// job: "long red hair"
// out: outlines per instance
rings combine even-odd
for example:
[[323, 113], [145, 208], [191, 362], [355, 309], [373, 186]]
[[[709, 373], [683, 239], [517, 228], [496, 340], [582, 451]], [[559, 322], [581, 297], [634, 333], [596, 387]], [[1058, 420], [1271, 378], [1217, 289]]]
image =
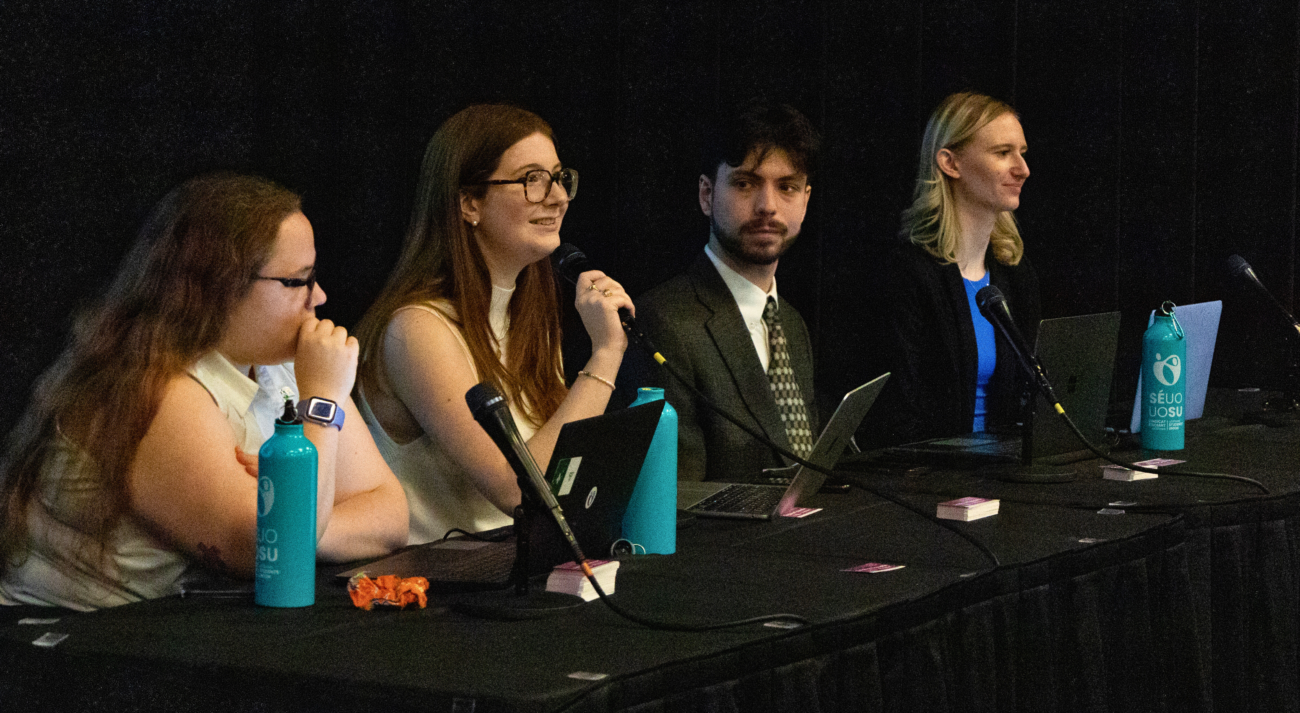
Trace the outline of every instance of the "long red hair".
[[470, 228], [461, 217], [461, 193], [483, 198], [487, 187], [470, 185], [490, 178], [505, 151], [525, 137], [539, 132], [554, 141], [552, 128], [536, 114], [508, 105], [474, 105], [459, 112], [443, 123], [428, 144], [421, 170], [415, 204], [400, 257], [383, 291], [355, 330], [362, 349], [357, 385], [373, 393], [379, 387], [384, 333], [395, 311], [407, 305], [444, 298], [455, 307], [457, 320], [480, 378], [492, 383], [513, 402], [521, 404], [530, 421], [539, 426], [553, 415], [565, 397], [559, 351], [561, 337], [557, 289], [549, 259], [528, 265], [518, 277], [509, 310], [509, 337], [506, 344], [505, 367], [497, 356], [496, 341], [490, 326], [491, 283], [487, 265]]

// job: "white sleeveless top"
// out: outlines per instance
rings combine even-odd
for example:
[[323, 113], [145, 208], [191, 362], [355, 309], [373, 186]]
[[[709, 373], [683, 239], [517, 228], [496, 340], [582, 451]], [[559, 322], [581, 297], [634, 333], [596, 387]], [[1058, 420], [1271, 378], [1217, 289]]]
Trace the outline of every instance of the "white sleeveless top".
[[[451, 458], [443, 444], [434, 440], [426, 433], [407, 443], [399, 444], [392, 439], [378, 422], [367, 403], [362, 389], [358, 388], [357, 405], [383, 457], [405, 489], [410, 513], [408, 544], [421, 544], [440, 539], [451, 529], [458, 528], [473, 533], [513, 524], [512, 516], [502, 512], [479, 492], [466, 472]], [[463, 334], [453, 321], [457, 311], [447, 300], [403, 306], [398, 311], [412, 309], [427, 312], [442, 321], [452, 332], [476, 381], [480, 378]], [[505, 337], [508, 327], [508, 304], [514, 290], [493, 286], [490, 319], [500, 355], [505, 353]], [[537, 429], [525, 416], [516, 403], [510, 403], [510, 410], [522, 437], [528, 441]]]
[[[102, 485], [91, 475], [89, 456], [60, 436], [54, 443], [28, 511], [28, 540], [26, 552], [16, 556], [0, 582], [0, 604], [31, 604], [61, 606], [83, 612], [173, 594], [192, 564], [186, 556], [149, 532], [140, 518], [125, 512], [106, 542], [105, 558], [98, 557], [98, 549], [81, 535], [78, 525], [88, 504], [104, 496]], [[291, 365], [257, 366], [257, 383], [247, 377], [220, 353], [210, 352], [187, 371], [210, 394], [227, 419], [242, 450], [254, 455], [273, 430], [286, 389], [297, 399], [296, 379]]]

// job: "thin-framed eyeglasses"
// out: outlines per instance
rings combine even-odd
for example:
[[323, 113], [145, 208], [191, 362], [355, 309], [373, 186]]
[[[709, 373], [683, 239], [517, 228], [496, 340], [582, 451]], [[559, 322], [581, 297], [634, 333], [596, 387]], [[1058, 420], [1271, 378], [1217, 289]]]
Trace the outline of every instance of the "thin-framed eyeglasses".
[[547, 199], [554, 183], [558, 181], [565, 190], [569, 200], [576, 198], [579, 176], [577, 170], [570, 168], [565, 168], [553, 173], [542, 169], [530, 170], [520, 178], [488, 180], [472, 183], [465, 185], [494, 185], [523, 184], [525, 192], [525, 199], [532, 203], [542, 203]]
[[254, 280], [266, 280], [277, 281], [287, 288], [294, 289], [304, 287], [308, 287], [308, 301], [310, 302], [317, 280], [317, 273], [316, 266], [314, 264], [306, 278], [284, 277], [275, 277], [259, 275], [254, 275]]

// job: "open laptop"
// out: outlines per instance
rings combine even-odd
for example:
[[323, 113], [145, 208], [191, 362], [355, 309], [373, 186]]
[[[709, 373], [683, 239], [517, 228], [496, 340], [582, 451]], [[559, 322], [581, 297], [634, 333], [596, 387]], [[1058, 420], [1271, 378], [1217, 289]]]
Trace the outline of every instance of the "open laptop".
[[[658, 401], [592, 418], [564, 424], [545, 473], [562, 510], [584, 553], [593, 558], [610, 558], [612, 545], [622, 537], [622, 521], [665, 403]], [[572, 551], [544, 508], [522, 508], [513, 526], [479, 534], [480, 539], [465, 537], [441, 540], [404, 549], [393, 555], [337, 574], [344, 579], [362, 571], [373, 577], [392, 574], [403, 577], [422, 576], [430, 581], [431, 587], [461, 589], [502, 587], [520, 578], [548, 572], [555, 566], [572, 559]]]
[[[1186, 359], [1184, 370], [1186, 375], [1185, 420], [1200, 418], [1203, 414], [1209, 379], [1222, 309], [1222, 301], [1215, 301], [1177, 306], [1174, 313], [1186, 336]], [[1130, 433], [1139, 433], [1141, 426], [1141, 406], [1143, 375], [1139, 366], [1139, 377], [1131, 419]], [[1153, 322], [1156, 310], [1152, 310], [1148, 323], [1148, 328]]]
[[[804, 495], [817, 492], [825, 479], [825, 475], [799, 465], [763, 472], [769, 477], [793, 473], [788, 486], [754, 483], [678, 482], [678, 508], [698, 516], [710, 517], [766, 520], [776, 515], [789, 516]], [[865, 415], [879, 395], [889, 376], [888, 372], [846, 394], [825, 427], [807, 460], [826, 469], [834, 467]]]
[[[1118, 342], [1120, 312], [1108, 312], [1044, 320], [1040, 323], [1035, 350], [1065, 411], [1090, 441], [1096, 443], [1103, 433]], [[885, 457], [892, 459], [945, 466], [975, 466], [1000, 463], [1065, 463], [1090, 457], [1090, 453], [1041, 395], [1036, 393], [1034, 407], [1025, 424], [1015, 432], [986, 432], [926, 440], [885, 449]]]

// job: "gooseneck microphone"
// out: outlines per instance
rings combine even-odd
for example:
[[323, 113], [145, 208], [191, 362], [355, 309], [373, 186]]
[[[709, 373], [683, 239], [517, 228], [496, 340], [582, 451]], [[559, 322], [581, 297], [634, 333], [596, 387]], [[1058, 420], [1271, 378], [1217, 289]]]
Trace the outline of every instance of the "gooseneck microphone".
[[[704, 406], [789, 461], [827, 476], [837, 475], [831, 469], [807, 460], [774, 443], [752, 425], [746, 423], [725, 409], [721, 408], [698, 389], [691, 380], [685, 377], [661, 354], [647, 335], [639, 329], [628, 310], [620, 308], [619, 313], [624, 328], [630, 339], [640, 347], [675, 380]], [[584, 253], [573, 244], [563, 243], [552, 254], [553, 267], [565, 279], [581, 289], [577, 282], [582, 272], [593, 269]], [[937, 520], [925, 511], [910, 503], [860, 481], [859, 487], [934, 522], [967, 540], [989, 558], [996, 567], [1001, 565], [995, 553], [967, 532], [946, 521]], [[785, 615], [776, 615], [780, 619], [790, 619]], [[599, 586], [593, 578], [592, 582], [599, 592]], [[709, 628], [723, 628], [720, 624]]]
[[977, 306], [986, 319], [1000, 330], [1025, 370], [1033, 379], [1058, 412], [1062, 409], [1053, 390], [1045, 371], [1028, 345], [1011, 314], [1006, 298], [997, 287], [990, 284], [980, 289], [975, 296]]
[[1238, 255], [1234, 254], [1228, 258], [1227, 263], [1230, 274], [1235, 277], [1247, 282], [1266, 297], [1287, 320], [1295, 331], [1300, 335], [1300, 324], [1289, 310], [1266, 288], [1248, 263]]
[[488, 434], [503, 454], [515, 473], [522, 488], [526, 487], [534, 498], [549, 511], [568, 543], [580, 560], [585, 560], [578, 543], [565, 518], [557, 501], [520, 433], [504, 398], [490, 383], [485, 382], [476, 385], [466, 392], [465, 398], [472, 415]]
[[808, 625], [808, 621], [802, 617], [786, 614], [767, 615], [713, 624], [685, 624], [659, 621], [640, 616], [624, 609], [610, 599], [601, 586], [565, 518], [557, 501], [518, 430], [504, 397], [490, 384], [485, 382], [472, 387], [465, 395], [466, 401], [475, 419], [491, 437], [506, 458], [519, 479], [522, 491], [526, 486], [536, 499], [544, 503], [575, 555], [574, 559], [603, 602], [615, 613], [639, 624], [652, 628], [679, 631], [702, 632], [772, 621], [793, 622], [800, 625]]
[[[976, 292], [976, 303], [982, 314], [1001, 331], [1015, 353], [1022, 367], [1031, 377], [1057, 413], [1084, 446], [1099, 458], [1132, 470], [1165, 475], [1233, 480], [1248, 483], [1258, 488], [1266, 494], [1270, 494], [1269, 489], [1257, 480], [1231, 474], [1165, 470], [1120, 461], [1101, 451], [1082, 433], [1067, 413], [1056, 396], [1044, 369], [1028, 346], [1013, 320], [1005, 297], [997, 287], [989, 285]], [[1013, 476], [1012, 480], [1020, 479]]]

